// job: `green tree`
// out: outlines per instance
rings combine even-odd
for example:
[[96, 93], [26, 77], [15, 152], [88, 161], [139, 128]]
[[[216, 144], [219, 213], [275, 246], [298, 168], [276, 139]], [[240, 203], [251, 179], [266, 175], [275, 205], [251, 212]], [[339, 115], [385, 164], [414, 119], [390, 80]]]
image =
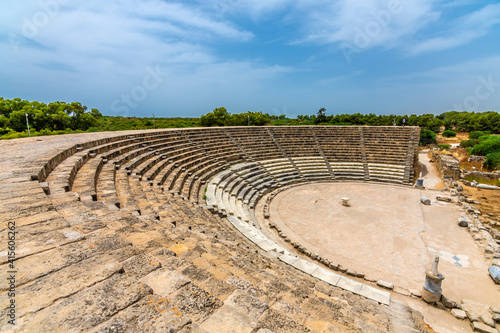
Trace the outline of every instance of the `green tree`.
[[319, 124], [326, 123], [328, 121], [325, 113], [326, 111], [326, 109], [324, 108], [320, 108], [318, 112], [316, 117], [314, 121], [315, 124]]
[[500, 153], [500, 136], [495, 135], [493, 136], [488, 136], [480, 137], [479, 139], [479, 143], [472, 148], [470, 152], [471, 155], [478, 155], [485, 156], [492, 153]]
[[58, 111], [50, 115], [51, 122], [53, 126], [53, 130], [64, 130], [68, 128], [70, 128], [71, 124], [72, 123], [71, 118], [65, 111], [61, 110]]
[[5, 116], [1, 114], [0, 115], [0, 127], [3, 128], [8, 126], [9, 119]]
[[102, 118], [103, 116], [99, 110], [95, 108], [92, 108], [90, 114], [91, 115], [96, 119], [98, 120]]
[[220, 108], [215, 108], [212, 112], [205, 115], [201, 116], [200, 121], [201, 126], [207, 127], [218, 126], [223, 126], [227, 124], [225, 123], [230, 121], [230, 113], [223, 107], [218, 107]]
[[422, 130], [421, 129], [420, 138], [420, 145], [423, 146], [430, 144], [435, 144], [437, 143], [436, 139], [436, 135], [433, 131], [426, 129]]
[[264, 114], [264, 113], [260, 111], [258, 112], [250, 112], [250, 110], [247, 114], [250, 118], [250, 125], [257, 126], [263, 126], [270, 123], [271, 120], [268, 114]]
[[26, 117], [25, 112], [21, 111], [14, 111], [10, 113], [9, 121], [8, 122], [8, 126], [12, 129], [17, 132], [22, 132], [26, 130], [27, 130]]

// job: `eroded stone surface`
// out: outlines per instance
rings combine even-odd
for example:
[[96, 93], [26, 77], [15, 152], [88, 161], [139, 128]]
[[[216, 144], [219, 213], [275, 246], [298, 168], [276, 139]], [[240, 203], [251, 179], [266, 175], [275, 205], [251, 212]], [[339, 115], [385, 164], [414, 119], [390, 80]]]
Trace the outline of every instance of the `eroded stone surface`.
[[[106, 279], [112, 275], [122, 270], [122, 265], [107, 256], [92, 258], [70, 266], [40, 278], [33, 283], [19, 289], [16, 299], [18, 303], [17, 314], [20, 318], [29, 312], [36, 312], [49, 306], [57, 300], [66, 297], [91, 286], [96, 283]], [[8, 295], [5, 293], [0, 296], [0, 307], [4, 310], [9, 302]]]
[[[417, 326], [410, 316], [402, 315], [393, 305], [383, 306], [332, 286], [320, 287], [315, 277], [297, 273], [295, 269], [276, 259], [263, 255], [262, 250], [249, 242], [225, 220], [195, 205], [184, 196], [174, 195], [146, 182], [142, 183], [132, 173], [128, 187], [137, 194], [135, 204], [143, 211], [143, 215], [118, 207], [111, 199], [119, 189], [113, 181], [113, 162], [136, 149], [148, 150], [142, 143], [142, 136], [131, 140], [129, 150], [107, 158], [107, 166], [101, 172], [95, 189], [98, 201], [93, 196], [79, 202], [78, 187], [67, 193], [64, 188], [72, 165], [66, 165], [73, 153], [85, 151], [86, 147], [62, 155], [53, 165], [44, 166], [51, 158], [71, 147], [93, 140], [120, 136], [119, 141], [144, 132], [86, 134], [58, 137], [31, 138], [0, 142], [0, 156], [10, 156], [0, 161], [0, 199], [10, 205], [0, 207], [0, 221], [15, 221], [19, 231], [18, 282], [18, 326], [2, 328], [28, 332], [163, 332], [213, 332], [223, 327], [239, 331], [274, 332], [387, 331], [400, 332], [404, 328]], [[203, 137], [207, 149], [200, 151], [201, 141], [192, 137], [185, 142], [188, 152], [198, 151], [209, 159], [228, 136], [216, 129], [217, 144]], [[53, 178], [48, 181], [51, 192], [46, 198], [40, 183], [29, 180], [42, 169], [46, 176], [51, 170]], [[89, 165], [83, 164], [81, 177], [92, 175]], [[95, 159], [109, 152], [95, 149]], [[0, 304], [5, 307], [7, 299], [4, 292], [0, 297]], [[216, 158], [228, 155], [232, 144], [230, 140], [226, 152]], [[176, 132], [175, 142], [187, 136]], [[4, 244], [6, 239], [1, 228], [0, 242]], [[238, 151], [233, 158], [240, 158], [242, 153]], [[184, 177], [180, 167], [179, 179]], [[231, 162], [221, 158], [220, 163]]]
[[153, 292], [150, 288], [142, 284], [138, 283], [133, 279], [125, 276], [116, 275], [111, 278], [59, 302], [52, 307], [48, 308], [36, 313], [33, 317], [25, 320], [25, 324], [20, 326], [27, 332], [57, 332], [86, 331], [99, 324], [107, 320], [112, 316]]

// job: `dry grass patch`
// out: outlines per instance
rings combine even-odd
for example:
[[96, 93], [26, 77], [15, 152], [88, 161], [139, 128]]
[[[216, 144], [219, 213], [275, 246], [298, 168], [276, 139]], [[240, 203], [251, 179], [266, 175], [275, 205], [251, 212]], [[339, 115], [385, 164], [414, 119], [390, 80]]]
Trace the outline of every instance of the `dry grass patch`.
[[479, 207], [483, 214], [494, 215], [498, 217], [500, 216], [500, 196], [498, 190], [489, 190], [476, 188], [474, 187], [464, 186], [463, 193], [469, 197], [481, 203], [480, 207]]
[[456, 137], [452, 137], [446, 138], [448, 137], [443, 137], [442, 134], [436, 134], [437, 143], [438, 145], [449, 144], [459, 144], [461, 141], [466, 140], [468, 139], [468, 135], [470, 135], [466, 132], [458, 132]]

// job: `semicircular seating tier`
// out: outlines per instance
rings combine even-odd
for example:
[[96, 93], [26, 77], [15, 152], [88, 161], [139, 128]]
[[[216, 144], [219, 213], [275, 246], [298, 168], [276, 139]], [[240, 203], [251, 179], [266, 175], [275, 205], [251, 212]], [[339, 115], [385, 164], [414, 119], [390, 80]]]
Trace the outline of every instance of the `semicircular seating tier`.
[[[0, 214], [5, 219], [20, 219], [19, 227], [27, 231], [20, 242], [28, 244], [17, 259], [20, 265], [40, 264], [21, 278], [18, 290], [21, 295], [39, 294], [41, 305], [35, 300], [18, 310], [20, 317], [37, 312], [23, 327], [50, 327], [50, 322], [63, 322], [68, 330], [79, 331], [63, 318], [67, 310], [53, 316], [63, 306], [87, 313], [100, 310], [79, 299], [78, 294], [88, 298], [97, 289], [110, 290], [110, 297], [127, 298], [117, 286], [121, 283], [137, 294], [127, 303], [106, 306], [116, 312], [93, 322], [103, 331], [116, 324], [132, 325], [129, 319], [137, 315], [131, 305], [139, 303], [143, 315], [158, 319], [172, 314], [153, 310], [143, 294], [168, 300], [167, 304], [179, 310], [179, 324], [211, 331], [226, 318], [243, 315], [241, 326], [247, 321], [252, 332], [259, 327], [277, 331], [308, 331], [322, 319], [324, 330], [337, 320], [325, 321], [323, 313], [329, 313], [329, 303], [318, 295], [317, 279], [334, 288], [326, 293], [343, 297], [361, 297], [341, 295], [342, 289], [389, 306], [379, 310], [388, 318], [395, 316], [407, 319], [394, 322], [394, 331], [418, 326], [411, 311], [399, 303], [391, 300], [389, 293], [332, 272], [328, 266], [301, 259], [268, 237], [251, 223], [257, 201], [266, 194], [291, 185], [312, 182], [362, 181], [367, 182], [386, 182], [412, 186], [415, 176], [420, 128], [414, 127], [395, 127], [306, 126], [302, 127], [241, 127], [181, 129], [102, 135], [100, 139], [83, 141], [58, 151], [48, 149], [45, 157], [35, 160], [30, 168], [23, 169], [44, 193], [43, 199], [34, 187], [25, 190], [36, 195], [36, 200], [28, 211], [17, 206]], [[297, 319], [284, 304], [290, 302], [306, 314]], [[342, 319], [339, 328], [355, 329], [355, 319]], [[32, 294], [30, 283], [36, 280], [47, 284]], [[64, 276], [76, 276], [75, 281], [60, 287]], [[373, 325], [387, 328], [387, 320]], [[115, 274], [122, 274], [122, 280], [113, 281]], [[351, 310], [357, 305], [343, 304]], [[91, 325], [89, 320], [77, 325]]]

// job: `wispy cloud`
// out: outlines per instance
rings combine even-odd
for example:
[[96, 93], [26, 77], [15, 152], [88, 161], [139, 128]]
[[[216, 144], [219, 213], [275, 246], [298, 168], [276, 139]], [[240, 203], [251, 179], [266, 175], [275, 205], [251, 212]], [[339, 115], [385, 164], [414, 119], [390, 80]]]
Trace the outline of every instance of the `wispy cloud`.
[[[158, 115], [165, 105], [172, 115], [186, 107], [195, 115], [207, 110], [207, 106], [232, 106], [233, 110], [260, 109], [267, 111], [287, 105], [290, 112], [304, 113], [311, 106], [329, 100], [333, 106], [339, 101], [348, 111], [368, 107], [379, 99], [381, 109], [406, 104], [406, 98], [444, 90], [450, 82], [476, 80], [478, 73], [498, 78], [498, 46], [492, 35], [500, 17], [500, 4], [491, 4], [494, 0], [188, 0], [157, 0], [83, 1], [53, 0], [31, 1], [2, 0], [0, 4], [0, 74], [3, 80], [0, 89], [3, 96], [50, 100], [80, 100], [99, 108], [106, 113], [112, 100], [140, 86], [148, 68], [160, 67], [165, 74], [165, 80], [155, 91], [148, 91], [148, 96], [134, 112], [144, 113], [156, 108]], [[475, 41], [482, 36], [487, 41], [480, 52], [492, 57], [474, 60], [474, 54], [453, 54], [453, 61], [443, 63], [443, 56], [452, 54], [453, 48]], [[346, 66], [338, 50], [346, 45], [355, 51], [368, 54], [355, 66]], [[435, 62], [421, 55], [441, 51]], [[47, 10], [46, 4], [59, 4]], [[372, 89], [379, 84], [381, 90]]]
[[442, 36], [428, 39], [420, 42], [408, 48], [408, 52], [412, 55], [440, 51], [467, 44], [476, 39], [488, 34], [492, 28], [494, 26], [500, 23], [500, 4], [495, 4], [493, 5], [487, 5], [476, 11], [458, 18], [453, 21], [448, 31], [444, 32]]
[[300, 42], [310, 42], [322, 44], [343, 43], [349, 43], [356, 47], [367, 49], [377, 46], [392, 47], [400, 43], [405, 37], [413, 35], [423, 27], [439, 18], [439, 12], [434, 10], [432, 0], [418, 0], [399, 1], [377, 0], [341, 0], [333, 2], [323, 3], [317, 0], [315, 6], [311, 6], [310, 2], [303, 0], [300, 5], [306, 15], [305, 36]]

